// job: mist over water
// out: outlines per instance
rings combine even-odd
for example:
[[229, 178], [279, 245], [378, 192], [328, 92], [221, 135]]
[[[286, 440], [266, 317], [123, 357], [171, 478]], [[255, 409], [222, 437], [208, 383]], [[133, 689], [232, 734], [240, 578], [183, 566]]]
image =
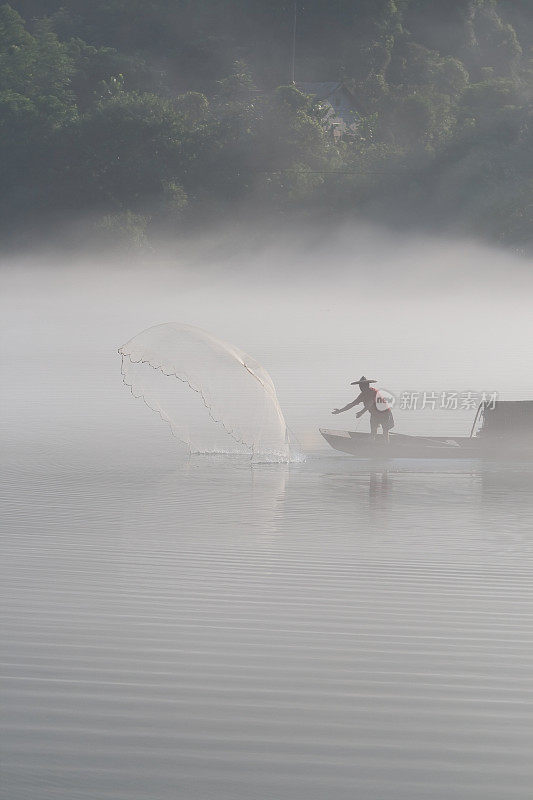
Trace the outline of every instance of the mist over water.
[[[365, 373], [400, 399], [403, 392], [431, 393], [496, 391], [501, 399], [533, 399], [533, 388], [530, 374], [532, 329], [530, 309], [531, 264], [517, 257], [473, 243], [396, 236], [385, 230], [351, 227], [315, 235], [305, 228], [291, 235], [231, 239], [227, 234], [209, 237], [131, 264], [110, 256], [78, 256], [61, 263], [36, 258], [3, 266], [4, 356], [7, 391], [16, 397], [5, 413], [23, 417], [25, 435], [43, 437], [56, 424], [69, 430], [69, 438], [83, 435], [88, 426], [114, 436], [130, 433], [135, 419], [135, 447], [147, 446], [159, 423], [128, 401], [117, 378], [119, 346], [143, 329], [168, 321], [195, 325], [249, 353], [269, 372], [274, 382], [287, 423], [306, 449], [321, 446], [316, 430], [333, 422], [345, 427], [356, 424], [350, 413], [333, 420], [330, 411], [354, 398], [351, 382]], [[420, 401], [417, 412], [395, 408], [398, 432], [460, 434], [469, 433], [473, 410], [422, 412]]]
[[[4, 786], [6, 800], [220, 798], [364, 798], [368, 800], [529, 798], [532, 779], [532, 593], [533, 466], [400, 460], [380, 469], [328, 450], [318, 427], [368, 430], [368, 420], [330, 414], [355, 396], [350, 383], [364, 373], [399, 398], [405, 392], [498, 392], [500, 399], [532, 399], [530, 298], [533, 280], [530, 262], [476, 243], [405, 236], [382, 229], [343, 227], [325, 233], [302, 230], [269, 236], [259, 229], [246, 237], [220, 232], [128, 262], [111, 255], [80, 254], [68, 260], [39, 255], [2, 264], [2, 366], [4, 659]], [[118, 347], [151, 325], [174, 321], [197, 326], [249, 353], [272, 377], [285, 418], [308, 457], [304, 464], [251, 466], [248, 460], [190, 458], [168, 428], [122, 385]], [[397, 432], [468, 435], [475, 411], [470, 408], [402, 410], [394, 408]]]

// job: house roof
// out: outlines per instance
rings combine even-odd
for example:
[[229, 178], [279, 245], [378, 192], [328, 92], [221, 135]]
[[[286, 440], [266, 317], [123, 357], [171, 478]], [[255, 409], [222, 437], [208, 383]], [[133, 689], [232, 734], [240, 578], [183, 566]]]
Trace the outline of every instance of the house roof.
[[310, 95], [314, 95], [315, 100], [322, 103], [326, 103], [330, 106], [330, 110], [325, 121], [329, 124], [344, 126], [345, 129], [351, 128], [357, 122], [360, 117], [353, 94], [344, 83], [338, 81], [336, 82], [297, 82], [296, 87], [305, 93]]
[[336, 91], [340, 88], [344, 88], [341, 82], [300, 82], [295, 83], [297, 88], [307, 94], [311, 94], [315, 95], [317, 100], [326, 100]]

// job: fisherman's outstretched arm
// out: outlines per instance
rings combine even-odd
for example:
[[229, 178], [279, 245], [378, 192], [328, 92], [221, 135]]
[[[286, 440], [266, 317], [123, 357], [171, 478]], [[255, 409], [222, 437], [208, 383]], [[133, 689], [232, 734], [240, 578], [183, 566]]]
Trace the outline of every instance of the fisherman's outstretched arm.
[[337, 414], [342, 413], [352, 408], [360, 402], [360, 400], [356, 399], [344, 407], [340, 409], [334, 409], [331, 414]]

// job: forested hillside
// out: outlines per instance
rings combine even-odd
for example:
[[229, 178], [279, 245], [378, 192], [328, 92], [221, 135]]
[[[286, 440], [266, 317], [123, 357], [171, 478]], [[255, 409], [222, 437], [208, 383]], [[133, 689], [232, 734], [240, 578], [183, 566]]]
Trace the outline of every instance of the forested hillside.
[[133, 246], [235, 214], [364, 218], [476, 234], [522, 249], [533, 247], [533, 3], [528, 0], [307, 0], [296, 5], [296, 82], [342, 81], [353, 98], [359, 120], [355, 133], [335, 138], [324, 118], [324, 105], [289, 84], [294, 4], [267, 0], [14, 0], [0, 7], [0, 112], [1, 228], [4, 242], [22, 243], [46, 230], [59, 233], [69, 224]]

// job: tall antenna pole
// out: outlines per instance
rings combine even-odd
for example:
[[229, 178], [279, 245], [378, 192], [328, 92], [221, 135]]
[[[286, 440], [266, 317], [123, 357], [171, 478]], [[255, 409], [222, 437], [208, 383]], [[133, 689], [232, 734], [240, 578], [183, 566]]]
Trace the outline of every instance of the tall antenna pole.
[[291, 82], [294, 86], [295, 82], [295, 66], [296, 44], [296, 35], [297, 13], [297, 2], [294, 2], [293, 28], [292, 39], [291, 69]]

